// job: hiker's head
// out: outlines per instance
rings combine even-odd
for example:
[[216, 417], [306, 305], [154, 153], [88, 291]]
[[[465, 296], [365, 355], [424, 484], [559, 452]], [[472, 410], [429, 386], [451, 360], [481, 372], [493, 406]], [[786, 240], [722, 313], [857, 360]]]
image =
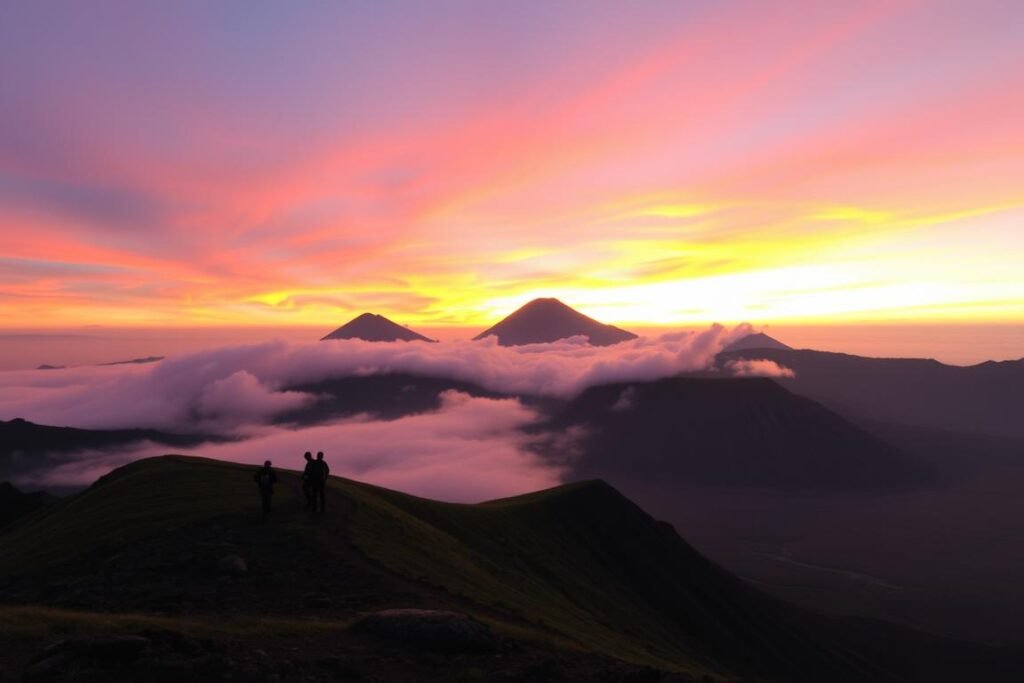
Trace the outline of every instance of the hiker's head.
[[308, 451], [304, 453], [304, 459], [307, 460], [307, 461], [312, 459], [312, 455], [310, 451], [309, 453]]
[[270, 460], [266, 460], [264, 463], [264, 467], [269, 469], [270, 468], [272, 464]]
[[316, 459], [319, 460], [323, 460], [324, 455], [323, 452], [318, 452], [316, 456]]

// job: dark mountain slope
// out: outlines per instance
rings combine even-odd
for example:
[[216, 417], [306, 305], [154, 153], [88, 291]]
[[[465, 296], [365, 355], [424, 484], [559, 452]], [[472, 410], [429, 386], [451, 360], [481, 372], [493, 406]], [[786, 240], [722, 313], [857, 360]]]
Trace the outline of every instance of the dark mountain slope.
[[[1019, 662], [1009, 655], [873, 625], [816, 617], [764, 596], [700, 556], [667, 525], [657, 522], [606, 484], [590, 482], [478, 505], [443, 504], [332, 477], [327, 516], [309, 518], [298, 505], [296, 475], [283, 472], [274, 511], [266, 521], [258, 515], [250, 468], [193, 458], [169, 457], [137, 462], [113, 472], [90, 489], [0, 534], [0, 601], [134, 613], [135, 624], [158, 623], [163, 631], [142, 633], [144, 643], [185, 642], [191, 650], [222, 652], [215, 660], [236, 678], [284, 659], [290, 675], [310, 680], [337, 680], [342, 662], [347, 676], [386, 680], [600, 680], [953, 681], [969, 672], [990, 681], [1009, 680]], [[382, 640], [357, 629], [359, 614], [390, 606], [465, 613], [499, 635], [497, 649], [464, 651], [455, 660], [400, 639]], [[116, 614], [93, 620], [79, 612], [77, 629], [113, 622]], [[180, 666], [155, 655], [145, 660], [145, 667]], [[23, 643], [14, 651], [0, 651], [0, 661], [17, 662]], [[71, 617], [40, 611], [43, 624]], [[5, 626], [9, 608], [0, 607], [0, 632]], [[193, 642], [196, 634], [215, 643]]]
[[501, 346], [512, 346], [539, 343], [548, 343], [579, 335], [588, 337], [590, 345], [606, 346], [637, 338], [635, 334], [611, 325], [603, 324], [582, 314], [554, 298], [540, 298], [527, 303], [495, 325], [473, 338], [477, 340], [496, 335]]
[[[669, 525], [657, 522], [604, 482], [584, 482], [530, 495], [473, 506], [444, 505], [381, 489], [365, 489], [363, 500], [374, 500], [372, 517], [355, 538], [370, 556], [405, 573], [414, 573], [448, 589], [565, 634], [581, 646], [661, 668], [681, 668], [696, 676], [706, 670], [739, 673], [780, 680], [811, 680], [820, 675], [835, 680], [888, 680], [888, 676], [859, 660], [842, 646], [817, 640], [803, 616], [763, 596], [695, 552]], [[415, 537], [379, 533], [380, 524], [417, 530]]]
[[389, 373], [360, 376], [349, 376], [308, 384], [289, 386], [288, 390], [315, 394], [318, 398], [317, 402], [293, 412], [278, 416], [277, 421], [283, 423], [311, 424], [359, 413], [368, 413], [382, 419], [393, 419], [416, 413], [426, 412], [439, 409], [441, 405], [441, 394], [446, 391], [456, 391], [474, 396], [495, 398], [503, 396], [485, 389], [478, 385], [453, 379], [418, 376], [405, 373]]
[[768, 378], [714, 379], [684, 377], [641, 383], [612, 384], [589, 388], [557, 414], [545, 428], [562, 432], [572, 428], [583, 429], [579, 456], [567, 461], [575, 476], [596, 476], [618, 482], [648, 482], [670, 487], [696, 485], [814, 491], [904, 488], [928, 481], [931, 472], [915, 460], [816, 403], [790, 393]]
[[0, 458], [9, 457], [16, 453], [30, 454], [71, 451], [105, 447], [147, 440], [170, 445], [189, 445], [208, 440], [208, 436], [169, 433], [151, 429], [135, 429], [95, 430], [41, 425], [18, 418], [7, 421], [0, 420]]
[[320, 341], [342, 339], [360, 339], [373, 342], [410, 341], [422, 341], [431, 342], [435, 341], [398, 324], [379, 314], [363, 313], [322, 338]]
[[57, 500], [52, 496], [44, 492], [37, 492], [27, 493], [18, 489], [8, 482], [0, 482], [0, 529], [46, 505]]
[[190, 446], [209, 441], [223, 441], [223, 437], [195, 434], [178, 434], [149, 429], [92, 430], [36, 424], [19, 418], [0, 422], [0, 473], [15, 480], [21, 475], [44, 470], [71, 459], [74, 453], [87, 450], [116, 448], [147, 441], [174, 447]]
[[[294, 480], [287, 474], [277, 501], [278, 513], [265, 523], [256, 513], [249, 468], [198, 459], [173, 457], [141, 461], [112, 472], [86, 491], [0, 536], [5, 552], [0, 559], [0, 601], [41, 602], [62, 607], [189, 614], [251, 613], [281, 617], [306, 614], [309, 590], [327, 600], [323, 615], [342, 620], [364, 610], [393, 606], [457, 610], [493, 620], [523, 637], [648, 665], [703, 674], [733, 670], [776, 673], [802, 667], [842, 678], [848, 665], [790, 623], [785, 609], [745, 587], [699, 556], [675, 535], [602, 483], [576, 485], [521, 498], [475, 506], [442, 504], [334, 478], [328, 518], [308, 520], [295, 501]], [[232, 554], [245, 558], [247, 571], [225, 574], [217, 568]]]
[[759, 349], [719, 354], [718, 361], [722, 364], [733, 358], [762, 358], [772, 360], [795, 371], [795, 378], [780, 378], [780, 383], [795, 392], [822, 402], [843, 414], [887, 422], [901, 423], [946, 430], [1014, 437], [1024, 436], [1024, 360], [986, 363], [968, 367], [950, 366], [931, 359], [905, 359], [869, 358], [845, 354], [806, 350]]

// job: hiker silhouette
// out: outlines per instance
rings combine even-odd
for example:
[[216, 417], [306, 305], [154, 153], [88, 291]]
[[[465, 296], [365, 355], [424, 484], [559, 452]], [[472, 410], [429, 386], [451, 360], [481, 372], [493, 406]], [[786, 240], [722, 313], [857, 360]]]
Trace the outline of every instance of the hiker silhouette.
[[313, 511], [323, 513], [325, 510], [325, 488], [326, 480], [329, 474], [329, 467], [324, 458], [323, 452], [318, 452], [315, 460], [311, 461], [313, 468], [311, 479], [313, 495]]
[[304, 453], [305, 464], [302, 476], [302, 486], [306, 504], [306, 509], [313, 510], [315, 504], [313, 483], [314, 471], [317, 466], [313, 459], [311, 452], [308, 451]]
[[277, 480], [277, 476], [271, 466], [271, 461], [267, 459], [261, 469], [257, 470], [253, 478], [258, 486], [261, 498], [263, 512], [267, 513], [271, 511], [271, 501], [273, 494], [273, 487]]

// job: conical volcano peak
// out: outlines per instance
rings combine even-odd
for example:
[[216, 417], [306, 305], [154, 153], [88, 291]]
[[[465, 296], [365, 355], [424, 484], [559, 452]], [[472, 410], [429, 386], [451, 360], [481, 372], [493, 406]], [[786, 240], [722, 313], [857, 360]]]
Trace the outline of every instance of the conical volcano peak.
[[374, 342], [407, 341], [434, 341], [407, 328], [397, 324], [382, 315], [367, 312], [362, 314], [325, 336], [320, 340], [357, 339]]
[[558, 299], [553, 297], [540, 297], [532, 300], [518, 309], [519, 311], [543, 309], [560, 310], [567, 310], [572, 311], [575, 310]]
[[722, 351], [738, 351], [760, 349], [793, 350], [791, 347], [768, 335], [763, 333], [752, 333], [741, 338], [726, 346]]
[[496, 336], [500, 345], [511, 346], [538, 343], [548, 343], [575, 336], [586, 336], [592, 345], [605, 346], [636, 338], [635, 334], [611, 325], [601, 323], [579, 312], [555, 298], [538, 298], [527, 303], [492, 327], [477, 335], [475, 339]]

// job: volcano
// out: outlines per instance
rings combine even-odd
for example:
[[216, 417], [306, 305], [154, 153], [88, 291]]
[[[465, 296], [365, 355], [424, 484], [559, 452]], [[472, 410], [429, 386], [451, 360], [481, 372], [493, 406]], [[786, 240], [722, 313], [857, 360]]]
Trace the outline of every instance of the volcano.
[[791, 350], [791, 347], [770, 336], [763, 333], [754, 333], [745, 336], [726, 346], [723, 351], [727, 352], [742, 351], [761, 349]]
[[538, 298], [524, 305], [495, 325], [476, 336], [475, 341], [490, 336], [496, 336], [500, 346], [513, 346], [537, 343], [548, 343], [575, 336], [586, 336], [591, 344], [597, 346], [607, 346], [637, 338], [635, 334], [611, 325], [601, 323], [573, 309], [555, 298]]
[[367, 312], [362, 314], [325, 336], [320, 340], [357, 339], [374, 342], [411, 341], [422, 341], [431, 342], [435, 341], [395, 323], [382, 315]]

